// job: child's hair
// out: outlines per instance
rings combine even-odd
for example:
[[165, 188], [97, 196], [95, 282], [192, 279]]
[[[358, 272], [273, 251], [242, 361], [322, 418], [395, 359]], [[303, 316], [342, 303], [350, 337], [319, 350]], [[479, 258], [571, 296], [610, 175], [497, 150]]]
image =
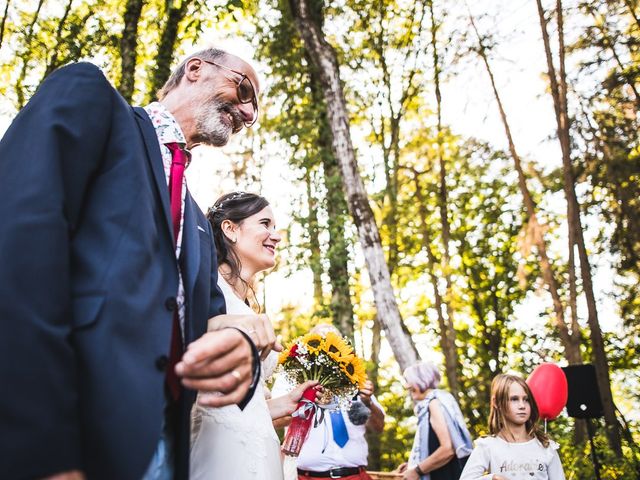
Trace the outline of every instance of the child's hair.
[[491, 386], [491, 409], [489, 417], [489, 431], [491, 435], [497, 435], [506, 427], [505, 416], [505, 411], [507, 410], [509, 401], [509, 390], [512, 384], [516, 383], [524, 389], [529, 401], [531, 413], [525, 425], [528, 435], [536, 437], [545, 448], [549, 445], [549, 437], [538, 428], [539, 411], [534, 397], [527, 383], [519, 376], [507, 374], [499, 374], [493, 380]]

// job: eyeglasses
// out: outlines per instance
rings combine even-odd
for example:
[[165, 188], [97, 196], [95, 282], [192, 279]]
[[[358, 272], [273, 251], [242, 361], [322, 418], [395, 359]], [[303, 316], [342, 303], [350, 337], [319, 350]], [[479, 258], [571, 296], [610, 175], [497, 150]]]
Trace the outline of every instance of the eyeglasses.
[[240, 77], [240, 79], [233, 79], [226, 77], [236, 82], [236, 90], [238, 99], [240, 103], [245, 104], [251, 103], [253, 107], [254, 113], [253, 119], [249, 122], [244, 121], [244, 125], [248, 128], [255, 124], [258, 114], [258, 106], [257, 99], [254, 87], [251, 81], [246, 74], [209, 60], [201, 59], [200, 60], [206, 63], [223, 69], [231, 72]]

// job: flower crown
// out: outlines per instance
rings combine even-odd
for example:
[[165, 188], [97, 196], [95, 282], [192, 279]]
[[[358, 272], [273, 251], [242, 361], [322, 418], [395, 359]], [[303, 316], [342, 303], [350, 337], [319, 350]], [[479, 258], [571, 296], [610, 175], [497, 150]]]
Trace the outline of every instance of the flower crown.
[[227, 198], [226, 198], [217, 205], [214, 205], [210, 207], [208, 211], [210, 214], [214, 214], [224, 208], [225, 204], [229, 202], [234, 201], [248, 194], [246, 193], [248, 192], [239, 191], [241, 192], [236, 192]]

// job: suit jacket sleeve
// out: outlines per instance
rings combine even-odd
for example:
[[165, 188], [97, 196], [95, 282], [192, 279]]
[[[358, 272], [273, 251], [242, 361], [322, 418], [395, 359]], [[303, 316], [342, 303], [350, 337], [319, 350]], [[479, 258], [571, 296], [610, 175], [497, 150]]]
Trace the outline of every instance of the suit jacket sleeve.
[[48, 77], [30, 101], [15, 119], [0, 142], [0, 339], [0, 380], [3, 392], [0, 399], [0, 471], [9, 478], [40, 476], [82, 467], [75, 354], [73, 344], [73, 293], [70, 286], [74, 268], [72, 249], [75, 228], [82, 219], [84, 199], [93, 177], [100, 167], [110, 129], [111, 110], [115, 92], [97, 67], [89, 64], [75, 64], [57, 71]]

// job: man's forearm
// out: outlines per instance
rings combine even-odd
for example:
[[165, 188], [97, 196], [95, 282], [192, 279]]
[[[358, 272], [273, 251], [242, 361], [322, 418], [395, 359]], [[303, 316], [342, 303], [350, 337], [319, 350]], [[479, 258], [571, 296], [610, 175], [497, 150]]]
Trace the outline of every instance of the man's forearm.
[[369, 406], [371, 413], [369, 418], [366, 424], [367, 429], [371, 431], [379, 433], [383, 431], [384, 427], [384, 414], [382, 411], [375, 403], [371, 402]]

